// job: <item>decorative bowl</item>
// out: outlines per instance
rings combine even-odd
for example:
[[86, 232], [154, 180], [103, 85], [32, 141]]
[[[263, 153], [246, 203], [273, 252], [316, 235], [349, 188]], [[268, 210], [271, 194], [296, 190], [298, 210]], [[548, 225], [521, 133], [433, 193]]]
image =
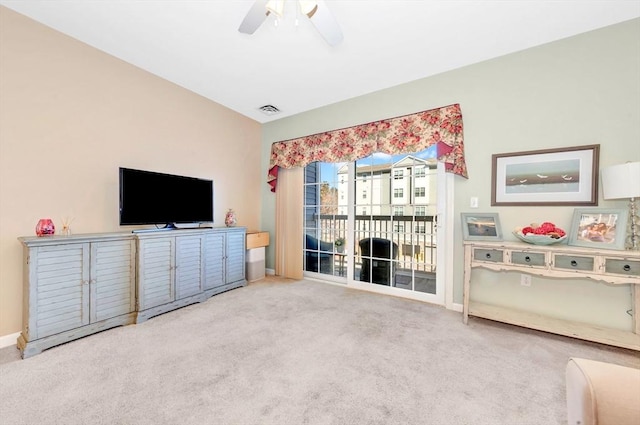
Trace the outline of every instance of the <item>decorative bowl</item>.
[[550, 236], [546, 235], [532, 234], [523, 235], [520, 231], [514, 231], [513, 233], [516, 237], [525, 242], [536, 245], [550, 245], [560, 243], [567, 239], [566, 235], [559, 238], [554, 238]]

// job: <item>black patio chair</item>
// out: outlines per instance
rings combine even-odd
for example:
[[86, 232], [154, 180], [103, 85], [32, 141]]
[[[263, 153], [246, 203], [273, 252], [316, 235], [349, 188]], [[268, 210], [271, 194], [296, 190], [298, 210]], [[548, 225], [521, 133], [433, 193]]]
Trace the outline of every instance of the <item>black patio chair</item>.
[[305, 271], [318, 272], [326, 274], [332, 274], [333, 253], [334, 249], [333, 243], [320, 240], [313, 236], [305, 233]]
[[398, 254], [398, 245], [388, 239], [376, 238], [367, 238], [359, 241], [362, 259], [362, 268], [360, 274], [360, 280], [363, 281], [389, 286], [393, 280], [395, 274], [396, 262], [392, 261], [396, 259]]

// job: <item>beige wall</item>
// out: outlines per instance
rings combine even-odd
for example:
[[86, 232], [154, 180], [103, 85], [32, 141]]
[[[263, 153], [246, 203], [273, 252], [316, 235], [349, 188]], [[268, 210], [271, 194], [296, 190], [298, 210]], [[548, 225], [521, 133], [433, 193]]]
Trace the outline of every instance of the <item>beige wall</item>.
[[224, 226], [224, 214], [228, 208], [235, 208], [240, 225], [258, 229], [261, 215], [260, 191], [265, 179], [260, 167], [261, 124], [184, 89], [39, 24], [0, 6], [0, 337], [17, 332], [21, 329], [22, 289], [22, 249], [17, 237], [32, 234], [39, 218], [50, 217], [60, 227], [63, 217], [73, 217], [72, 229], [74, 233], [105, 232], [123, 230], [118, 223], [118, 167], [122, 166], [214, 179], [215, 226]]
[[[630, 21], [367, 95], [266, 124], [264, 128], [262, 161], [263, 175], [267, 172], [270, 146], [273, 142], [452, 104], [459, 103], [462, 109], [469, 180], [455, 177], [455, 235], [454, 303], [462, 303], [462, 240], [459, 214], [469, 211], [469, 197], [478, 196], [480, 203], [479, 212], [498, 212], [507, 239], [516, 240], [510, 233], [513, 228], [533, 222], [552, 221], [568, 230], [574, 207], [490, 207], [491, 154], [594, 144], [601, 144], [600, 167], [640, 159], [640, 19]], [[630, 330], [630, 290], [628, 286], [615, 288], [582, 280], [559, 281], [533, 277], [532, 288], [520, 287], [518, 274], [494, 274], [478, 272], [474, 279], [478, 284], [473, 297], [487, 301]], [[274, 231], [275, 196], [262, 184], [263, 230]], [[600, 207], [626, 207], [625, 201], [603, 201], [600, 194]], [[270, 246], [267, 252], [267, 267], [274, 267], [273, 251]]]

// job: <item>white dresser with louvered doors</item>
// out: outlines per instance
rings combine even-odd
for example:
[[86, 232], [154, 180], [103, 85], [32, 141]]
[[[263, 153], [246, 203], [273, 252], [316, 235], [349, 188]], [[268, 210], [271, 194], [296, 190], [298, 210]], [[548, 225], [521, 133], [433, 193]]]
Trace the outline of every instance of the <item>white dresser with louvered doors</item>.
[[246, 284], [244, 263], [245, 261], [245, 251], [244, 247], [246, 235], [246, 228], [233, 227], [221, 230], [215, 229], [207, 233], [205, 239], [204, 262], [205, 271], [204, 290], [211, 295], [241, 286]]
[[189, 229], [140, 233], [113, 233], [19, 238], [24, 250], [23, 325], [17, 344], [24, 358], [37, 354], [48, 348], [110, 328], [144, 321], [151, 317], [191, 304], [203, 301], [216, 294], [245, 285], [245, 227]]
[[72, 236], [26, 237], [18, 238], [23, 245], [24, 286], [23, 301], [23, 328], [17, 343], [24, 359], [53, 346], [113, 327], [133, 323], [135, 319], [135, 238], [130, 234], [109, 233]]
[[140, 233], [136, 235], [138, 242], [138, 276], [137, 280], [138, 300], [138, 309], [137, 324], [149, 318], [194, 303], [201, 302], [218, 293], [245, 285], [244, 260], [244, 249], [246, 229], [242, 227], [235, 228], [189, 229], [160, 232]]

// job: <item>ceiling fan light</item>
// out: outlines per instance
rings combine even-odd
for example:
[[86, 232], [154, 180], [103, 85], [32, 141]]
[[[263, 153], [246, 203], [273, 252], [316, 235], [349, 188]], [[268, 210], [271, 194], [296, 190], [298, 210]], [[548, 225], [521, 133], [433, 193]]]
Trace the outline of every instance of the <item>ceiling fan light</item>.
[[284, 0], [269, 0], [266, 4], [266, 8], [268, 12], [269, 13], [273, 13], [277, 16], [281, 18], [283, 17], [284, 11]]
[[317, 7], [317, 1], [305, 0], [299, 0], [298, 3], [299, 3], [300, 11], [304, 14], [308, 16], [312, 15], [314, 11]]

